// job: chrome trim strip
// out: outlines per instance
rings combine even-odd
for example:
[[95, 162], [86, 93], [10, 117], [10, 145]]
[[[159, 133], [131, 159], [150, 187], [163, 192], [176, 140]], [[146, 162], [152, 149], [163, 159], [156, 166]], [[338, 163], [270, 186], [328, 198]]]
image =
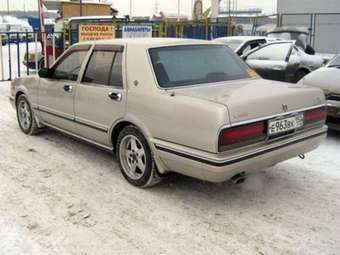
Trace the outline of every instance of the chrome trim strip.
[[74, 122], [74, 123], [88, 127], [102, 132], [108, 133], [109, 129], [106, 127], [107, 128], [96, 126], [98, 125], [90, 124], [89, 121], [82, 120], [78, 118], [73, 117], [66, 117], [58, 113], [50, 112], [49, 110], [41, 109], [40, 105], [39, 107], [38, 107], [34, 109], [44, 113], [54, 116], [58, 118], [61, 118], [70, 121]]
[[46, 107], [39, 105], [33, 108], [35, 108], [35, 109], [44, 113], [52, 115], [57, 117], [66, 119], [72, 121], [74, 121], [74, 116], [56, 111], [52, 110], [47, 107]]
[[61, 132], [88, 143], [92, 144], [101, 148], [109, 151], [113, 151], [113, 147], [106, 146], [91, 140], [83, 137], [79, 135], [77, 135], [69, 131], [67, 131], [54, 125], [48, 123], [43, 121], [41, 121], [42, 124], [46, 126]]
[[108, 128], [97, 124], [92, 122], [92, 121], [87, 120], [80, 118], [76, 117], [74, 121], [78, 124], [82, 125], [95, 129], [100, 130], [98, 131], [108, 132]]

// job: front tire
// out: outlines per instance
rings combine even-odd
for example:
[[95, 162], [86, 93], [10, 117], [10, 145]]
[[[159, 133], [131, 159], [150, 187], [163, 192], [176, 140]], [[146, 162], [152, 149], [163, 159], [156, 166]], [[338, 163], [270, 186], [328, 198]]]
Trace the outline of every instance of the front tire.
[[23, 94], [18, 97], [16, 104], [17, 118], [19, 126], [23, 133], [27, 134], [28, 135], [34, 135], [38, 133], [39, 129], [35, 119], [35, 116], [27, 99], [25, 95]]
[[153, 186], [161, 181], [161, 179], [157, 171], [150, 148], [147, 141], [143, 135], [136, 127], [132, 126], [128, 126], [123, 129], [119, 135], [116, 146], [116, 150], [118, 162], [120, 166], [121, 171], [124, 177], [128, 182], [134, 186], [139, 187], [148, 187]]

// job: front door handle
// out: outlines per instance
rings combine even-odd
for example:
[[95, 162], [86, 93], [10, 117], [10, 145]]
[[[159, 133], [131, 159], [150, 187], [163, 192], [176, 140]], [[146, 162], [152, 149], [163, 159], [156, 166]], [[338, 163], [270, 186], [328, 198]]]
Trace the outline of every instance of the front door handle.
[[122, 99], [122, 95], [123, 94], [119, 93], [112, 92], [108, 94], [109, 98], [112, 100], [117, 101], [121, 101]]
[[73, 89], [74, 88], [70, 85], [65, 85], [63, 88], [65, 92], [67, 92], [71, 93]]

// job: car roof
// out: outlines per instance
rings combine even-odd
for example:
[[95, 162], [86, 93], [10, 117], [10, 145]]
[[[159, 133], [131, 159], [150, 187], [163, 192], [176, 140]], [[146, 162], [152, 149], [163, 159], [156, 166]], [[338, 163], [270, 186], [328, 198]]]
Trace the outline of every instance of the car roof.
[[160, 46], [183, 45], [190, 45], [194, 44], [198, 45], [207, 44], [216, 44], [216, 41], [215, 43], [211, 41], [203, 40], [186, 39], [176, 38], [128, 38], [124, 39], [115, 39], [105, 40], [91, 41], [78, 43], [78, 45], [85, 44], [90, 44], [105, 45], [109, 44], [122, 45], [136, 45], [143, 46], [147, 48], [155, 47]]

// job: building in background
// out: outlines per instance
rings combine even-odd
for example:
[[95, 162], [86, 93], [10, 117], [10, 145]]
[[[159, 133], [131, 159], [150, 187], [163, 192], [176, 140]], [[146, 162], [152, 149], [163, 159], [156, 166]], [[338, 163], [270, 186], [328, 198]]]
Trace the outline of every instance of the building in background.
[[339, 0], [278, 0], [277, 7], [277, 13], [282, 14], [282, 18], [281, 22], [282, 26], [292, 26], [306, 28], [310, 31], [310, 44], [315, 48], [317, 52], [324, 53], [340, 53], [339, 35], [340, 33], [340, 4]]
[[45, 0], [44, 3], [45, 7], [50, 11], [50, 10], [54, 10], [62, 15], [63, 18], [67, 18], [81, 16], [105, 16], [112, 15], [111, 3], [105, 3], [91, 2], [83, 1], [82, 5], [82, 9], [80, 9], [80, 1], [76, 0], [77, 1], [65, 1], [49, 0]]

